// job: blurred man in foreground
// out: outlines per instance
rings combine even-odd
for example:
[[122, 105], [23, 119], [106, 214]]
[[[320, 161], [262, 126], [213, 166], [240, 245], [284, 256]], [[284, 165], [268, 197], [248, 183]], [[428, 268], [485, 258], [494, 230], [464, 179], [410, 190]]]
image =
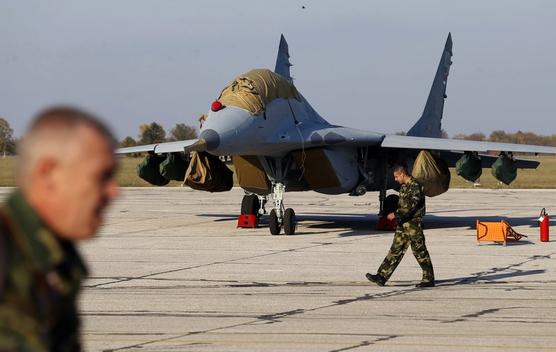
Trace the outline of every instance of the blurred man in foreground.
[[14, 191], [0, 208], [0, 351], [80, 351], [79, 320], [77, 306], [77, 297], [81, 284], [87, 273], [87, 269], [75, 247], [74, 242], [92, 238], [101, 224], [103, 211], [118, 194], [118, 189], [115, 179], [116, 160], [113, 153], [115, 145], [113, 135], [97, 118], [82, 111], [68, 107], [55, 107], [40, 113], [32, 123], [18, 148], [18, 189]]

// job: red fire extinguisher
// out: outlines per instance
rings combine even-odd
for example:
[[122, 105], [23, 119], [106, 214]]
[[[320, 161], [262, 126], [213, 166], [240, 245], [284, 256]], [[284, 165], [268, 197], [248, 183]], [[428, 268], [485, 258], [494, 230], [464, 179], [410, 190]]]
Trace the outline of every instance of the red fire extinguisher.
[[549, 240], [549, 216], [546, 212], [545, 208], [543, 208], [540, 215], [539, 219], [540, 233], [540, 241], [544, 242], [548, 242]]

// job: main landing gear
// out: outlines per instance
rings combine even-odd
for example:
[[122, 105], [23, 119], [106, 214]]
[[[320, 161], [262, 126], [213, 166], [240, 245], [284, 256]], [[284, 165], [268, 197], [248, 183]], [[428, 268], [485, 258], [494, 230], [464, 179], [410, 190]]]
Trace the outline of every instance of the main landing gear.
[[255, 194], [247, 194], [243, 197], [241, 205], [241, 214], [254, 215], [259, 216], [259, 210], [265, 207], [261, 207], [261, 203], [258, 198], [259, 197]]

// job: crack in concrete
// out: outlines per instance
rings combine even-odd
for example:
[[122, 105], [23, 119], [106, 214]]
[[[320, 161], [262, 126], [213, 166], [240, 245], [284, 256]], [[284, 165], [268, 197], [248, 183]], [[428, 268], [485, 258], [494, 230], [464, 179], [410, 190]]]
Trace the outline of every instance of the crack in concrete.
[[398, 337], [398, 335], [391, 335], [387, 336], [381, 337], [373, 341], [363, 341], [360, 343], [356, 345], [345, 347], [346, 348], [337, 349], [329, 351], [330, 352], [339, 352], [351, 350], [367, 346], [376, 344], [378, 342], [386, 341], [394, 339]]

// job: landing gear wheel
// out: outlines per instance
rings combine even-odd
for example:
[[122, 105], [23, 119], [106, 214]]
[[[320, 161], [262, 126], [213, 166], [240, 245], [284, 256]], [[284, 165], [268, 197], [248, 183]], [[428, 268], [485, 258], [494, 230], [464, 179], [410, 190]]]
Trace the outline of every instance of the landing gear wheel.
[[279, 235], [281, 230], [281, 225], [278, 219], [278, 217], [277, 213], [275, 209], [272, 209], [270, 213], [269, 224], [270, 233], [273, 235]]
[[295, 234], [296, 226], [296, 218], [294, 210], [290, 208], [289, 208], [285, 210], [283, 223], [285, 236], [286, 235], [293, 235]]
[[260, 204], [258, 198], [256, 194], [253, 194], [249, 195], [245, 195], [242, 200], [241, 209], [241, 214], [244, 215], [258, 215], [259, 207], [260, 209]]

